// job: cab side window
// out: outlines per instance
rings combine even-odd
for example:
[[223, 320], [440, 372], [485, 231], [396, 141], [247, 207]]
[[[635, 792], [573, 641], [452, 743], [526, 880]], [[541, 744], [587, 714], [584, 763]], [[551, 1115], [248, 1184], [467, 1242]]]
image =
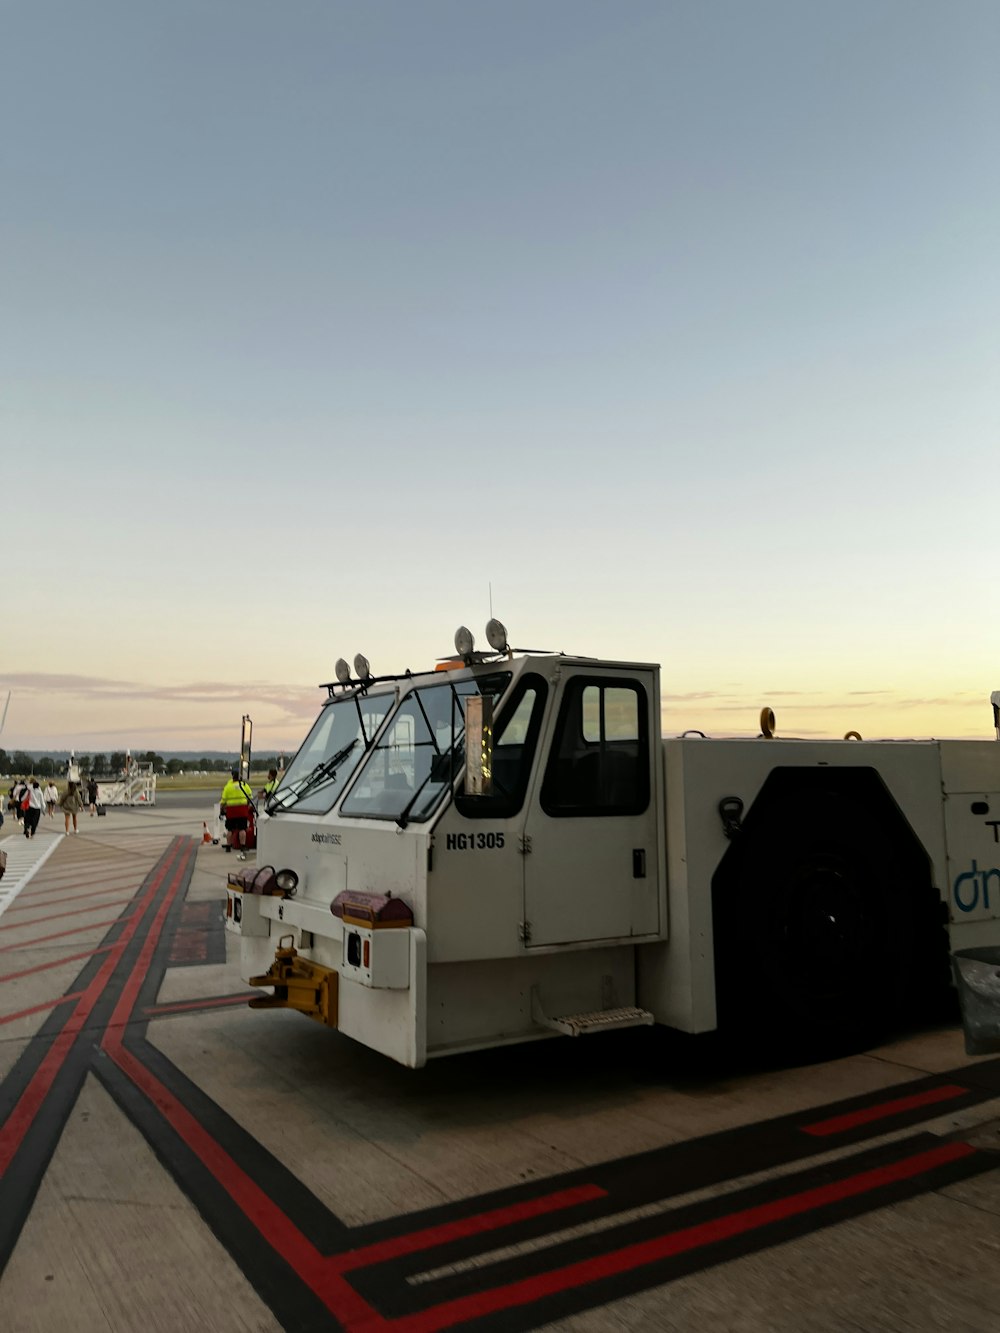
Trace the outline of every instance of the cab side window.
[[494, 731], [493, 754], [493, 795], [468, 797], [461, 788], [454, 803], [460, 814], [468, 818], [508, 818], [518, 813], [523, 805], [542, 721], [547, 690], [546, 682], [537, 675], [526, 675], [516, 686]]
[[580, 677], [567, 682], [541, 794], [542, 809], [555, 817], [629, 815], [642, 813], [648, 807], [650, 791], [650, 769], [647, 695], [638, 681]]

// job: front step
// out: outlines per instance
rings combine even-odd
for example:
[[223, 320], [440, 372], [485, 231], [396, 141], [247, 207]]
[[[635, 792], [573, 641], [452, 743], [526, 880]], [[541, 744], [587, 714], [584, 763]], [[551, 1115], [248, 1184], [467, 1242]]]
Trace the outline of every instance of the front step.
[[544, 1013], [536, 988], [532, 988], [532, 1018], [536, 1024], [557, 1032], [574, 1037], [604, 1031], [653, 1025], [655, 1021], [653, 1013], [634, 1006], [618, 1007], [604, 1010], [550, 1017]]

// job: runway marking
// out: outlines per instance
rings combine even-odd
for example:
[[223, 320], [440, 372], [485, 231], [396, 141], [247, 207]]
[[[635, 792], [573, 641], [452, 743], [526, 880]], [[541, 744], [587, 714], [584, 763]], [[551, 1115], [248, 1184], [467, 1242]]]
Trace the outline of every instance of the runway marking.
[[101, 945], [93, 949], [67, 956], [59, 957], [21, 970], [21, 971], [0, 975], [0, 984], [16, 980], [35, 973], [60, 967], [72, 962], [90, 958], [111, 948], [111, 945]]
[[827, 1136], [837, 1134], [898, 1114], [968, 1094], [969, 1088], [957, 1085], [947, 1084], [916, 1094], [873, 1105], [808, 1125], [802, 1126], [803, 1132], [815, 1136]]
[[0, 884], [0, 917], [4, 914], [48, 859], [63, 836], [57, 834], [43, 851], [35, 839], [27, 840], [22, 833], [19, 837], [11, 836], [3, 840], [0, 845], [8, 854], [7, 870]]
[[[133, 875], [128, 882], [121, 885], [108, 887], [47, 902], [39, 901], [45, 896], [41, 892], [35, 893], [30, 896], [30, 901], [12, 905], [9, 911], [14, 912], [19, 912], [43, 909], [68, 903], [75, 903], [88, 898], [105, 896], [111, 894], [134, 893], [138, 885], [137, 878]], [[7, 928], [16, 928], [16, 923], [11, 923]]]
[[[978, 1105], [981, 1114], [1000, 1085], [1000, 1060], [914, 1080], [887, 1101], [884, 1092], [818, 1108], [807, 1125], [798, 1112], [357, 1228], [349, 1228], [145, 1037], [150, 1019], [244, 1004], [243, 993], [155, 1004], [172, 956], [188, 952], [189, 936], [210, 925], [214, 907], [184, 904], [198, 843], [176, 838], [138, 887], [130, 910], [113, 922], [100, 947], [72, 957], [86, 962], [68, 994], [28, 1012], [53, 1009], [0, 1090], [0, 1270], [13, 1248], [67, 1117], [88, 1074], [95, 1073], [214, 1231], [276, 1317], [286, 1325], [358, 1333], [433, 1333], [460, 1324], [521, 1331], [810, 1232], [996, 1167], [996, 1158], [960, 1140], [941, 1141], [913, 1130], [913, 1119], [932, 1120], [935, 1108], [959, 1106], [953, 1125]], [[810, 1145], [841, 1133], [865, 1136], [818, 1153]], [[74, 1007], [65, 1021], [57, 1013], [63, 1004]]]
[[354, 1249], [329, 1261], [339, 1272], [365, 1267], [444, 1245], [452, 1241], [489, 1233], [520, 1222], [607, 1197], [608, 1191], [594, 1184], [587, 1184], [544, 1195], [536, 1196], [523, 1202], [490, 1210], [401, 1235]]
[[[35, 918], [29, 921], [9, 922], [5, 925], [0, 926], [0, 932], [25, 929], [46, 924], [51, 921], [55, 921], [90, 913], [106, 911], [113, 904], [107, 903], [100, 903], [71, 911], [54, 913], [44, 917]], [[123, 890], [119, 891], [127, 894], [125, 901], [129, 901], [134, 895], [134, 888], [130, 891]]]
[[42, 944], [71, 935], [115, 925], [120, 922], [128, 919], [128, 914], [124, 912], [121, 916], [108, 920], [92, 923], [33, 939], [0, 946], [0, 953], [27, 948]]
[[0, 1016], [0, 1025], [4, 1025], [40, 1012], [51, 1010], [68, 1001], [80, 998], [83, 992], [72, 992], [48, 1001], [42, 1002], [23, 1010]]
[[126, 947], [135, 934], [143, 914], [154, 898], [169, 867], [168, 861], [155, 876], [122, 933], [112, 946], [94, 978], [80, 995], [76, 1007], [55, 1039], [29, 1084], [0, 1129], [0, 1178], [4, 1175], [33, 1120], [45, 1099], [76, 1038], [84, 1028], [113, 973]]
[[210, 963], [223, 965], [226, 961], [226, 935], [224, 918], [221, 903], [217, 900], [183, 905], [180, 921], [173, 933], [168, 962], [169, 966], [198, 966]]
[[387, 1326], [401, 1333], [433, 1333], [452, 1326], [608, 1278], [676, 1256], [844, 1201], [896, 1182], [910, 1179], [977, 1153], [966, 1143], [953, 1142], [907, 1157], [888, 1166], [876, 1168], [764, 1204], [726, 1214], [699, 1225], [688, 1227], [555, 1269], [544, 1274], [444, 1303], [409, 1317], [393, 1320]]
[[[51, 867], [48, 878], [53, 887], [35, 888], [30, 896], [30, 902], [20, 903], [15, 910], [31, 910], [32, 905], [45, 906], [48, 899], [54, 894], [66, 893], [69, 889], [88, 888], [93, 885], [114, 889], [131, 887], [135, 890], [145, 877], [145, 871], [139, 872], [136, 867], [101, 874], [85, 879], [73, 873], [77, 867], [71, 863], [67, 866]], [[90, 896], [89, 894], [73, 894], [75, 898]], [[60, 879], [64, 873], [66, 877], [62, 883]], [[119, 879], [123, 882], [119, 885], [114, 882]]]

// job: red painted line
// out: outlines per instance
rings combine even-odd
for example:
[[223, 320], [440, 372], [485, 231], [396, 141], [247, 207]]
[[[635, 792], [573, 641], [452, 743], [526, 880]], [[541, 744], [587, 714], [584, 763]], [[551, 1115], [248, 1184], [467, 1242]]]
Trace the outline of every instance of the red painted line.
[[[77, 864], [51, 861], [47, 863], [45, 876], [42, 882], [32, 885], [31, 894], [41, 897], [53, 893], [70, 891], [78, 887], [86, 888], [103, 884], [110, 879], [123, 879], [134, 878], [137, 872], [134, 856], [129, 856], [127, 865], [117, 865], [112, 861], [106, 864], [93, 867], [94, 873], [86, 875], [80, 873], [81, 867]], [[139, 883], [145, 876], [140, 874]]]
[[[23, 930], [31, 927], [45, 925], [50, 922], [85, 914], [107, 910], [112, 904], [101, 903], [72, 911], [60, 912], [23, 922], [15, 922], [0, 926], [0, 932], [12, 930]], [[126, 902], [131, 900], [126, 898]]]
[[[138, 960], [124, 984], [109, 1025], [110, 1029], [128, 1022], [134, 1008], [142, 982], [146, 976], [158, 943], [167, 914], [171, 907], [179, 886], [179, 875], [175, 875], [175, 879], [160, 905], [143, 941]], [[190, 858], [190, 846], [185, 852], [178, 870], [183, 870]]]
[[[96, 922], [25, 941], [0, 946], [0, 953], [27, 948], [71, 935], [97, 929], [103, 926], [110, 926], [131, 918], [127, 912], [106, 921]], [[146, 899], [142, 899], [138, 905], [140, 910]]]
[[140, 886], [145, 876], [137, 873], [134, 863], [125, 868], [104, 870], [99, 874], [89, 877], [82, 877], [76, 872], [76, 867], [70, 867], [71, 874], [58, 874], [59, 863], [55, 865], [50, 860], [46, 865], [46, 872], [43, 886], [33, 881], [25, 892], [25, 896], [31, 899], [44, 899], [54, 894], [71, 892], [78, 888], [87, 888], [91, 886], [115, 886], [113, 881], [122, 880], [122, 888], [130, 882], [135, 888]]
[[604, 1194], [597, 1186], [584, 1186], [367, 1246], [346, 1255], [325, 1258], [166, 1087], [125, 1048], [122, 1039], [192, 849], [189, 843], [186, 853], [163, 867], [94, 981], [83, 994], [76, 1011], [0, 1133], [0, 1174], [20, 1141], [73, 1040], [168, 870], [173, 872], [173, 882], [158, 909], [102, 1039], [102, 1047], [152, 1103], [262, 1235], [346, 1328], [367, 1333], [393, 1329], [401, 1333], [431, 1333], [489, 1313], [527, 1304], [569, 1288], [590, 1283], [842, 1201], [951, 1163], [975, 1152], [969, 1144], [952, 1142], [877, 1168], [635, 1244], [514, 1283], [464, 1297], [400, 1319], [386, 1320], [351, 1287], [342, 1274], [353, 1269], [444, 1243], [449, 1239], [489, 1231], [523, 1218], [571, 1206]]
[[[5, 1174], [34, 1118], [42, 1106], [77, 1037], [86, 1025], [95, 1006], [119, 962], [125, 948], [135, 933], [146, 909], [153, 899], [168, 873], [176, 870], [180, 846], [170, 859], [165, 860], [119, 938], [109, 950], [108, 955], [90, 983], [80, 996], [75, 1009], [58, 1035], [23, 1093], [0, 1129], [0, 1179]], [[182, 856], [180, 864], [186, 863]]]
[[90, 958], [108, 950], [114, 946], [104, 945], [93, 949], [41, 963], [14, 973], [0, 975], [0, 984], [18, 979], [42, 971], [62, 966], [68, 963]]
[[408, 1233], [335, 1256], [327, 1261], [330, 1268], [340, 1273], [365, 1267], [486, 1232], [584, 1203], [607, 1197], [607, 1191], [598, 1185], [586, 1184], [492, 1210], [454, 1221]]
[[816, 1136], [827, 1136], [841, 1133], [874, 1121], [962, 1096], [968, 1092], [967, 1088], [956, 1085], [942, 1085], [920, 1093], [914, 1094], [864, 1108], [801, 1127], [802, 1132]]
[[169, 1089], [124, 1046], [122, 1035], [131, 1017], [142, 980], [160, 934], [168, 905], [165, 901], [147, 935], [142, 954], [123, 991], [102, 1042], [102, 1048], [153, 1105], [269, 1244], [313, 1291], [339, 1321], [349, 1327], [373, 1331], [392, 1327], [347, 1282], [342, 1273], [354, 1267], [443, 1243], [448, 1239], [478, 1233], [605, 1195], [597, 1186], [583, 1186], [369, 1246], [348, 1254], [327, 1258], [318, 1251], [272, 1199], [253, 1181]]
[[73, 992], [61, 996], [54, 999], [8, 1015], [0, 1016], [0, 1026], [39, 1012], [50, 1010], [65, 1002], [80, 998], [83, 992]]
[[101, 1044], [113, 1061], [157, 1109], [178, 1136], [198, 1158], [268, 1244], [343, 1324], [374, 1330], [388, 1328], [388, 1324], [338, 1273], [328, 1271], [327, 1261], [270, 1197], [250, 1178], [166, 1086], [124, 1047], [120, 1034], [128, 1017], [128, 1009], [116, 1014], [117, 1028], [106, 1033]]
[[373, 1329], [385, 1326], [385, 1321], [338, 1275], [328, 1273], [325, 1260], [307, 1238], [240, 1167], [167, 1087], [124, 1047], [123, 1034], [135, 1005], [143, 977], [155, 950], [170, 903], [165, 900], [150, 927], [139, 958], [124, 988], [100, 1044], [125, 1075], [143, 1092], [185, 1144], [198, 1157], [268, 1243], [337, 1316]]
[[44, 903], [39, 902], [35, 896], [29, 893], [24, 895], [29, 901], [14, 902], [7, 910], [7, 915], [19, 911], [46, 909], [52, 906], [57, 906], [67, 903], [75, 903], [88, 898], [107, 894], [135, 892], [142, 882], [131, 882], [133, 883], [109, 887], [82, 894], [78, 894]]
[[388, 1321], [364, 1300], [342, 1275], [350, 1269], [435, 1245], [460, 1236], [480, 1233], [520, 1219], [566, 1208], [606, 1193], [594, 1185], [580, 1187], [383, 1242], [343, 1255], [324, 1257], [276, 1204], [238, 1165], [167, 1087], [125, 1048], [120, 1035], [129, 1019], [130, 1009], [121, 1002], [101, 1045], [130, 1080], [143, 1092], [185, 1144], [194, 1153], [264, 1239], [347, 1329], [365, 1329], [367, 1333], [396, 1328], [398, 1321]]
[[193, 1001], [159, 1005], [148, 1007], [143, 1010], [144, 1014], [153, 1018], [165, 1014], [200, 1010], [209, 1008], [227, 1006], [245, 1005], [257, 992], [248, 992], [244, 994]]
[[46, 865], [46, 872], [43, 881], [32, 886], [32, 893], [42, 896], [50, 893], [67, 891], [79, 885], [85, 887], [102, 883], [111, 875], [122, 876], [135, 873], [134, 858], [130, 857], [128, 865], [120, 865], [116, 868], [112, 865], [93, 865], [86, 868], [91, 872], [87, 874], [82, 873], [84, 867], [79, 863], [67, 860], [50, 860]]
[[[563, 1291], [599, 1281], [770, 1225], [911, 1178], [973, 1154], [977, 1150], [962, 1142], [951, 1142], [868, 1171], [653, 1238], [500, 1287], [472, 1294], [390, 1322], [393, 1333], [433, 1333], [468, 1320], [531, 1303]], [[358, 1330], [368, 1325], [349, 1325]]]

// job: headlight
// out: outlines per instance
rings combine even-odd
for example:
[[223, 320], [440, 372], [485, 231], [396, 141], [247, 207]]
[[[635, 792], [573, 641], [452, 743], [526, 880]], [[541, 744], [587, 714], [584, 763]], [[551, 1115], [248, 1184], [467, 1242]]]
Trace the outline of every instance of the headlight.
[[293, 870], [287, 869], [283, 869], [278, 871], [275, 878], [277, 886], [285, 893], [290, 896], [294, 895], [296, 889], [299, 881], [299, 876]]
[[506, 652], [508, 647], [507, 638], [507, 632], [505, 627], [498, 619], [489, 619], [486, 628], [486, 637], [492, 648], [497, 652]]

